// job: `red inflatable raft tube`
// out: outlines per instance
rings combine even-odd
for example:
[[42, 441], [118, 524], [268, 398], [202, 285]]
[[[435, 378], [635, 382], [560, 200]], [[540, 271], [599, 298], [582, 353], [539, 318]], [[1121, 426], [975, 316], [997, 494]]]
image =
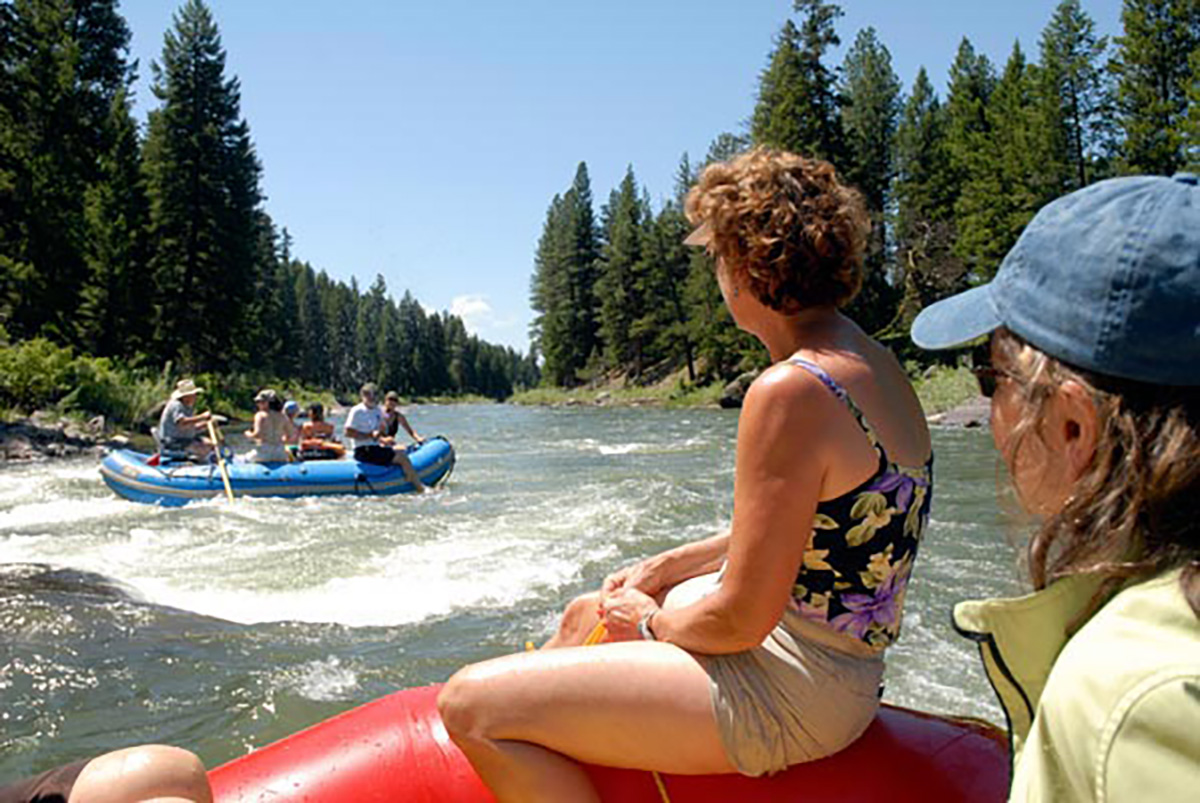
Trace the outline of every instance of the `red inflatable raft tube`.
[[[331, 719], [214, 769], [210, 774], [216, 803], [482, 803], [493, 800], [460, 751], [451, 743], [436, 711], [437, 685], [398, 692]], [[736, 775], [696, 776], [661, 776], [670, 803], [878, 803], [999, 803], [1006, 799], [1009, 781], [1007, 741], [1001, 731], [986, 723], [948, 719], [886, 705], [856, 744], [829, 758], [796, 766], [774, 776], [754, 779]], [[624, 803], [660, 803], [664, 800], [650, 772], [586, 766], [604, 801]]]

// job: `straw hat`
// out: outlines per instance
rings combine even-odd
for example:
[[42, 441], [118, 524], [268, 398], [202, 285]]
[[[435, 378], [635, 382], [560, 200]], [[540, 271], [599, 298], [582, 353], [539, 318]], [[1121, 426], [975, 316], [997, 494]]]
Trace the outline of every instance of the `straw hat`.
[[177, 400], [186, 396], [198, 394], [204, 392], [203, 388], [197, 387], [191, 379], [182, 379], [177, 382], [175, 389], [171, 395], [171, 400]]

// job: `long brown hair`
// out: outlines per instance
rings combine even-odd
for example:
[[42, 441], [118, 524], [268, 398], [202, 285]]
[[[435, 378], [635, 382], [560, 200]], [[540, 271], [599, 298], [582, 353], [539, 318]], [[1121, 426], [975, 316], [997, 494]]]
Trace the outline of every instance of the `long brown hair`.
[[1109, 593], [1126, 580], [1147, 578], [1166, 570], [1182, 567], [1181, 588], [1194, 612], [1200, 618], [1200, 387], [1162, 386], [1104, 376], [1073, 368], [1034, 348], [1007, 330], [997, 331], [994, 341], [1014, 377], [1023, 410], [1006, 447], [1005, 459], [1011, 469], [1025, 439], [1035, 437], [1046, 406], [1056, 387], [1068, 379], [1076, 380], [1092, 394], [1100, 427], [1095, 456], [1061, 509], [1047, 519], [1030, 541], [1027, 556], [1032, 582], [1038, 589], [1063, 576], [1082, 573], [1099, 574], [1107, 579], [1103, 589]]

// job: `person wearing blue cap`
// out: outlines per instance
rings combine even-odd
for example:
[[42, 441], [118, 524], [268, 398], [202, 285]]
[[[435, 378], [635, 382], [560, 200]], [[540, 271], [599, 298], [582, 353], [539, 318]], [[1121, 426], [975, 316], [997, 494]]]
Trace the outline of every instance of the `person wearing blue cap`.
[[978, 643], [986, 671], [1008, 716], [1014, 756], [1012, 801], [1191, 801], [1200, 793], [1200, 188], [1193, 174], [1170, 177], [1129, 177], [1103, 181], [1051, 202], [1034, 217], [989, 283], [931, 305], [914, 320], [911, 337], [922, 348], [957, 348], [990, 334], [985, 356], [975, 368], [983, 393], [991, 398], [991, 431], [1024, 507], [1040, 521], [1025, 550], [1034, 593], [1017, 599], [962, 602], [954, 608], [955, 628]]

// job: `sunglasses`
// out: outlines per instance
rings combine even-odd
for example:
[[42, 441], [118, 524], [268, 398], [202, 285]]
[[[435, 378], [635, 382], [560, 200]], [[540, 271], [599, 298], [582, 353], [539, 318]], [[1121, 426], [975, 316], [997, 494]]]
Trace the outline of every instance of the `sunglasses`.
[[971, 354], [971, 371], [978, 383], [981, 395], [989, 399], [993, 398], [1001, 378], [1012, 378], [1013, 376], [1010, 372], [994, 367], [991, 363], [990, 345], [986, 343], [973, 350]]

